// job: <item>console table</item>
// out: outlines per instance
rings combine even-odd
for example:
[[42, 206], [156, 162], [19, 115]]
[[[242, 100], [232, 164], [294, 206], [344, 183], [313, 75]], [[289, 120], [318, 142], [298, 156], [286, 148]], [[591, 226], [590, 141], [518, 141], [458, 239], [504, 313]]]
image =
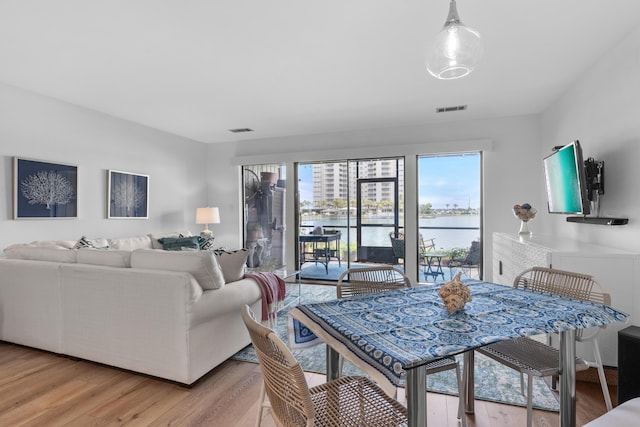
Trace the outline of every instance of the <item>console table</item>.
[[[314, 262], [323, 264], [328, 275], [328, 264], [332, 258], [336, 258], [341, 266], [340, 253], [340, 246], [341, 232], [329, 234], [312, 234], [299, 236], [300, 252], [300, 266], [306, 262]], [[331, 242], [335, 242], [332, 246]]]
[[[594, 276], [611, 296], [611, 306], [631, 314], [636, 325], [640, 316], [640, 254], [629, 251], [582, 242], [562, 237], [537, 235], [522, 239], [517, 235], [497, 232], [493, 234], [493, 282], [511, 286], [515, 277], [524, 270], [536, 266], [565, 270]], [[602, 331], [598, 339], [604, 365], [616, 367], [618, 343], [617, 331], [629, 325], [612, 324]], [[578, 356], [589, 360], [593, 358], [592, 343], [577, 343], [576, 350]]]

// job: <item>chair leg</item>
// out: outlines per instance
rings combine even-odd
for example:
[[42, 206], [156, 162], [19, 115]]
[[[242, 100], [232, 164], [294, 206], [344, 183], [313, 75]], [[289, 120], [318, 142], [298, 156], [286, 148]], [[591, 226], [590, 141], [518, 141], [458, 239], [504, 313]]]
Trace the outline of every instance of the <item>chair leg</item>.
[[533, 376], [530, 374], [528, 374], [527, 393], [527, 427], [531, 427], [532, 425], [532, 398], [533, 380]]
[[597, 339], [594, 339], [593, 342], [594, 355], [596, 360], [596, 365], [603, 394], [605, 401], [606, 407], [609, 412], [612, 408], [612, 404], [606, 379], [604, 372], [601, 356]]
[[257, 417], [255, 425], [255, 427], [260, 427], [264, 408], [268, 408], [270, 406], [265, 402], [266, 394], [264, 382], [264, 380], [261, 384], [261, 387], [259, 399], [259, 405]]
[[457, 364], [455, 369], [456, 371], [456, 377], [458, 385], [458, 393], [459, 397], [458, 408], [458, 417], [461, 421], [462, 427], [467, 427], [466, 416], [464, 412], [464, 404], [465, 388], [465, 384], [462, 379], [459, 364]]

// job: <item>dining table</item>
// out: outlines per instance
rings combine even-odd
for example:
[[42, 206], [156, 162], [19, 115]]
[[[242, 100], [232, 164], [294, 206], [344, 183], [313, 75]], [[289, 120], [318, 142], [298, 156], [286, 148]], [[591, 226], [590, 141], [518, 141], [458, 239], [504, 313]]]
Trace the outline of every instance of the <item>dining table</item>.
[[290, 339], [308, 345], [316, 340], [326, 343], [327, 352], [327, 381], [339, 377], [338, 360], [340, 355], [362, 370], [391, 395], [397, 386], [406, 386], [408, 421], [410, 427], [426, 426], [427, 411], [426, 396], [426, 364], [434, 360], [464, 353], [465, 368], [466, 408], [468, 413], [473, 407], [473, 377], [472, 360], [473, 350], [488, 344], [516, 337], [552, 333], [558, 333], [560, 337], [560, 427], [575, 427], [575, 330], [626, 321], [628, 314], [606, 305], [470, 279], [463, 281], [470, 289], [472, 299], [458, 312], [450, 314], [438, 294], [439, 285], [424, 285], [372, 294], [298, 305], [290, 311]]

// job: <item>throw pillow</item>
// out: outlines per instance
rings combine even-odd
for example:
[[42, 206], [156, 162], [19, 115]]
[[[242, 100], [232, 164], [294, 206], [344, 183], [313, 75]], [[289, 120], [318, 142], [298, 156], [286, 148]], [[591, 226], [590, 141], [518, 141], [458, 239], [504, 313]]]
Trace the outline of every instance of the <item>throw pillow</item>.
[[182, 232], [160, 233], [151, 234], [147, 234], [151, 242], [151, 249], [163, 249], [162, 244], [157, 240], [164, 237], [185, 237], [192, 236], [192, 233], [188, 231]]
[[245, 270], [246, 260], [249, 254], [249, 249], [240, 249], [233, 251], [216, 251], [214, 252], [223, 274], [226, 283], [234, 282], [243, 278]]
[[200, 244], [198, 236], [191, 236], [187, 237], [165, 237], [158, 239], [158, 243], [162, 244], [164, 250], [180, 251], [184, 248], [195, 249], [200, 249]]
[[213, 245], [214, 237], [206, 237], [198, 236], [199, 248], [201, 250], [211, 250], [213, 249]]
[[76, 243], [73, 248], [73, 249], [90, 248], [94, 248], [94, 246], [92, 242], [84, 236], [82, 236]]
[[108, 249], [109, 247], [108, 242], [104, 239], [99, 238], [95, 239], [89, 239], [83, 235], [75, 244], [72, 249], [83, 249], [87, 248], [100, 249]]

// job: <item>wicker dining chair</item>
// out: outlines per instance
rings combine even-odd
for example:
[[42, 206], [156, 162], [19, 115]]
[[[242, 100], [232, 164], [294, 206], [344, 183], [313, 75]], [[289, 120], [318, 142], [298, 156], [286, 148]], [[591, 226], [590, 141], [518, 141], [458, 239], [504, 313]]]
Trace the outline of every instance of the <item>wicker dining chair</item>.
[[[551, 376], [555, 379], [559, 374], [559, 351], [551, 346], [526, 337], [522, 337], [514, 339], [503, 341], [475, 349], [480, 353], [485, 355], [519, 372], [521, 377], [521, 391], [523, 391], [524, 373], [528, 375], [527, 390], [527, 426], [531, 426], [532, 416], [532, 378], [536, 376], [541, 377]], [[540, 267], [534, 267], [523, 272], [514, 279], [514, 288], [520, 288], [588, 301], [610, 305], [610, 296], [592, 276], [566, 271]], [[591, 341], [593, 346], [595, 362], [586, 361], [580, 358], [576, 358], [576, 371], [585, 370], [591, 367], [596, 367], [608, 412], [612, 408], [611, 399], [607, 385], [597, 339], [597, 336], [604, 326], [590, 330], [576, 330], [576, 341], [582, 342]]]
[[404, 426], [408, 424], [406, 408], [390, 397], [379, 387], [368, 378], [357, 376], [346, 376], [309, 388], [302, 369], [288, 348], [275, 332], [257, 321], [247, 304], [240, 312], [248, 330], [262, 370], [264, 387], [269, 400], [271, 414], [277, 426], [377, 427]]
[[402, 271], [390, 266], [378, 266], [374, 267], [354, 268], [349, 269], [342, 273], [338, 280], [336, 287], [337, 297], [340, 298], [356, 295], [362, 295], [380, 292], [394, 289], [398, 289], [411, 286], [410, 280], [404, 275]]
[[[375, 266], [377, 267], [355, 268], [349, 269], [342, 273], [338, 280], [336, 287], [337, 297], [342, 298], [357, 295], [362, 295], [382, 292], [402, 288], [411, 287], [411, 280], [399, 270], [393, 267], [387, 266]], [[466, 418], [463, 413], [464, 403], [464, 383], [462, 382], [459, 364], [454, 357], [447, 357], [430, 362], [426, 367], [427, 375], [448, 370], [455, 369], [459, 395], [458, 417], [461, 421], [463, 427], [466, 427]], [[339, 371], [342, 372], [343, 361], [342, 357], [339, 358]]]

